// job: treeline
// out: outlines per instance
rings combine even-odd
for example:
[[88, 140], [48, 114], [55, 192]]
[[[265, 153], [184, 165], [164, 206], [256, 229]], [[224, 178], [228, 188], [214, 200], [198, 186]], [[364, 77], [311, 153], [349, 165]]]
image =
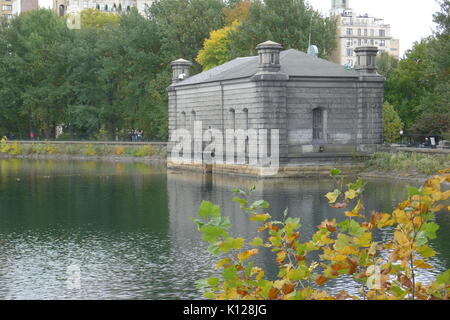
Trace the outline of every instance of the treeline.
[[[212, 61], [216, 65], [240, 55], [254, 54], [256, 44], [269, 39], [282, 43], [287, 48], [308, 49], [308, 31], [312, 30], [312, 42], [320, 47], [322, 57], [327, 57], [335, 47], [335, 21], [323, 18], [302, 0], [268, 0], [264, 1], [234, 0], [162, 0], [154, 3], [149, 9], [145, 18], [135, 11], [119, 14], [104, 13], [91, 9], [81, 12], [81, 29], [69, 29], [66, 20], [74, 17], [59, 17], [50, 10], [39, 9], [23, 14], [10, 20], [0, 19], [0, 136], [8, 135], [17, 138], [28, 138], [32, 132], [40, 138], [52, 139], [56, 137], [58, 128], [63, 128], [62, 139], [127, 139], [131, 129], [144, 130], [144, 139], [167, 140], [167, 88], [171, 81], [170, 62], [181, 57], [195, 62], [191, 72], [196, 73], [207, 67], [197, 57], [214, 31], [236, 25], [229, 37], [226, 48], [221, 48], [220, 58]], [[206, 53], [210, 60], [215, 50]]]
[[[437, 27], [432, 36], [416, 42], [412, 49], [406, 52], [405, 57], [399, 61], [385, 54], [378, 57], [379, 71], [387, 77], [385, 99], [388, 105], [386, 115], [393, 119], [391, 105], [398, 114], [403, 124], [405, 133], [411, 135], [420, 135], [419, 140], [427, 135], [444, 135], [447, 139], [450, 138], [450, 28], [450, 0], [440, 0], [440, 11], [432, 15]], [[391, 142], [397, 142], [399, 137], [399, 131], [398, 121], [389, 121], [390, 128], [386, 126], [386, 130], [390, 131]]]

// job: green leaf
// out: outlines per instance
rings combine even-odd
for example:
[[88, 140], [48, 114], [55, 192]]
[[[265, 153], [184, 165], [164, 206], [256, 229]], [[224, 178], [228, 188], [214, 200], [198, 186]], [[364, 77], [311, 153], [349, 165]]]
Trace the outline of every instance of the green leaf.
[[216, 287], [218, 284], [220, 280], [221, 279], [214, 277], [209, 278], [207, 279], [207, 283], [209, 286]]
[[335, 177], [341, 174], [342, 172], [342, 171], [336, 168], [335, 168], [331, 170], [331, 176], [334, 177]]
[[419, 189], [414, 187], [409, 186], [407, 187], [406, 188], [408, 192], [409, 197], [411, 197], [417, 195], [422, 195], [422, 193]]
[[263, 200], [259, 200], [257, 201], [256, 201], [250, 206], [255, 207], [260, 207], [264, 209], [270, 208], [268, 207], [270, 206], [268, 202]]
[[422, 230], [423, 231], [419, 231], [416, 236], [416, 243], [418, 246], [422, 246], [428, 243], [427, 233], [426, 232]]
[[206, 201], [202, 201], [198, 211], [199, 216], [205, 219], [211, 216], [212, 217], [219, 217], [220, 215], [220, 207], [216, 205], [215, 206], [212, 202]]
[[224, 279], [228, 281], [232, 281], [237, 279], [238, 275], [235, 267], [231, 267], [226, 269], [225, 269], [222, 274]]
[[263, 239], [257, 237], [253, 239], [253, 241], [249, 243], [251, 246], [256, 247], [263, 246], [264, 242]]
[[351, 220], [349, 226], [349, 233], [350, 235], [355, 237], [359, 237], [364, 233], [364, 229], [361, 227], [359, 223], [354, 220]]
[[441, 274], [436, 277], [436, 282], [439, 284], [446, 284], [450, 283], [450, 269]]
[[425, 224], [424, 228], [428, 238], [431, 239], [436, 239], [436, 231], [440, 228], [439, 225], [434, 222], [430, 222], [426, 224]]

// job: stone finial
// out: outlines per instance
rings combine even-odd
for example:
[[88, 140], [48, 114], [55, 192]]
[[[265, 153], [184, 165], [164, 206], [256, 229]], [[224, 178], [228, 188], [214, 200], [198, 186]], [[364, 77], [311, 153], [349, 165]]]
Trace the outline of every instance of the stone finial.
[[266, 41], [266, 42], [259, 44], [256, 48], [258, 52], [259, 58], [259, 72], [277, 72], [281, 69], [280, 60], [280, 53], [283, 48], [281, 44], [271, 41]]
[[177, 83], [189, 77], [190, 73], [190, 68], [192, 64], [189, 60], [179, 59], [172, 62], [171, 61], [172, 71], [172, 83]]
[[377, 75], [376, 58], [378, 51], [378, 47], [368, 46], [366, 47], [359, 47], [355, 49], [355, 52], [357, 57], [357, 61], [355, 66], [355, 70], [362, 74], [372, 74]]

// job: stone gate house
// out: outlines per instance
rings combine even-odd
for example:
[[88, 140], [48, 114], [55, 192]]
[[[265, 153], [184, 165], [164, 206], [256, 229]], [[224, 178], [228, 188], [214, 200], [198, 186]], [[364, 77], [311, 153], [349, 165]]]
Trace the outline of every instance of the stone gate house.
[[[328, 174], [332, 167], [351, 168], [356, 160], [376, 150], [383, 142], [383, 131], [382, 110], [385, 78], [377, 74], [375, 63], [377, 47], [360, 47], [355, 50], [358, 62], [354, 70], [347, 70], [342, 66], [293, 49], [282, 51], [282, 45], [268, 41], [257, 46], [258, 56], [238, 58], [205, 72], [189, 77], [190, 62], [182, 59], [172, 62], [173, 82], [169, 89], [169, 132], [170, 136], [168, 168], [192, 168], [203, 169], [207, 167], [218, 172], [231, 172], [263, 176], [268, 163], [252, 161], [249, 152], [259, 141], [247, 137], [243, 138], [245, 157], [233, 164], [226, 161], [226, 148], [231, 142], [223, 138], [223, 159], [217, 149], [204, 149], [208, 142], [192, 142], [190, 148], [184, 144], [180, 151], [179, 129], [183, 129], [194, 138], [194, 124], [201, 122], [201, 132], [217, 129], [224, 133], [228, 129], [269, 129], [279, 129], [279, 169], [276, 176], [299, 176], [321, 174]], [[171, 154], [172, 149], [178, 151]], [[271, 142], [269, 132], [269, 147]]]

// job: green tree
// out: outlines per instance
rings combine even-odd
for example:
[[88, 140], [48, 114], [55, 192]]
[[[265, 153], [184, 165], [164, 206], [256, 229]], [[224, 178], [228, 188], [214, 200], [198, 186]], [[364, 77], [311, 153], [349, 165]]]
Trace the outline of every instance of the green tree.
[[[149, 9], [148, 14], [151, 20], [157, 25], [162, 44], [162, 56], [167, 63], [176, 59], [181, 58], [187, 59], [193, 61], [202, 47], [204, 40], [208, 38], [210, 32], [222, 28], [224, 21], [224, 15], [223, 11], [224, 5], [223, 1], [217, 0], [166, 0], [154, 2]], [[194, 66], [194, 71], [199, 70], [199, 66]]]
[[[450, 108], [449, 100], [450, 84], [449, 80], [450, 68], [450, 45], [449, 18], [450, 4], [449, 0], [443, 0], [439, 2], [442, 9], [433, 16], [433, 21], [438, 25], [433, 35], [416, 43], [411, 50], [407, 52], [405, 58], [399, 62], [399, 66], [387, 75], [386, 92], [386, 100], [395, 106], [407, 129], [411, 129], [420, 118], [420, 125], [414, 129], [423, 132], [424, 122], [433, 118], [432, 114], [446, 114]], [[424, 118], [421, 116], [427, 114]]]
[[450, 133], [450, 110], [446, 113], [437, 113], [427, 112], [423, 113], [417, 121], [412, 128], [412, 132], [417, 134], [428, 135], [440, 135]]
[[255, 55], [257, 44], [269, 40], [275, 41], [282, 44], [285, 49], [293, 48], [307, 52], [309, 41], [309, 34], [311, 29], [311, 43], [319, 47], [320, 55], [323, 59], [329, 57], [336, 46], [336, 22], [334, 19], [324, 18], [308, 4], [303, 0], [265, 0], [264, 2], [260, 1], [255, 1], [250, 8], [248, 16], [242, 23], [238, 29], [230, 34], [231, 44], [230, 55], [233, 57]]
[[379, 54], [376, 59], [377, 69], [378, 67], [378, 73], [386, 77], [389, 77], [392, 72], [398, 67], [399, 61], [398, 59], [390, 55], [386, 52], [382, 52], [384, 53]]
[[[68, 47], [67, 43], [71, 41], [72, 33], [67, 27], [64, 18], [59, 17], [50, 10], [40, 9], [23, 14], [7, 23], [2, 22], [0, 56], [0, 68], [1, 72], [0, 81], [0, 97], [3, 120], [14, 120], [15, 124], [6, 124], [9, 129], [15, 129], [23, 138], [30, 131], [39, 132], [47, 138], [54, 137], [56, 126], [64, 122], [69, 88], [67, 81], [67, 71], [66, 59]], [[11, 112], [18, 113], [12, 116]]]
[[403, 124], [398, 114], [394, 108], [391, 104], [385, 102], [383, 108], [384, 137], [386, 143], [393, 143], [398, 142], [400, 136], [400, 132], [403, 128]]
[[425, 39], [420, 42], [415, 44], [412, 49], [407, 52], [405, 58], [399, 62], [399, 67], [389, 74], [386, 85], [386, 100], [397, 108], [396, 110], [405, 124], [407, 128], [411, 127], [422, 113], [422, 104], [423, 98], [428, 92], [433, 92], [436, 85], [436, 79], [434, 74], [431, 70], [432, 63], [430, 57], [429, 45], [432, 39]]

